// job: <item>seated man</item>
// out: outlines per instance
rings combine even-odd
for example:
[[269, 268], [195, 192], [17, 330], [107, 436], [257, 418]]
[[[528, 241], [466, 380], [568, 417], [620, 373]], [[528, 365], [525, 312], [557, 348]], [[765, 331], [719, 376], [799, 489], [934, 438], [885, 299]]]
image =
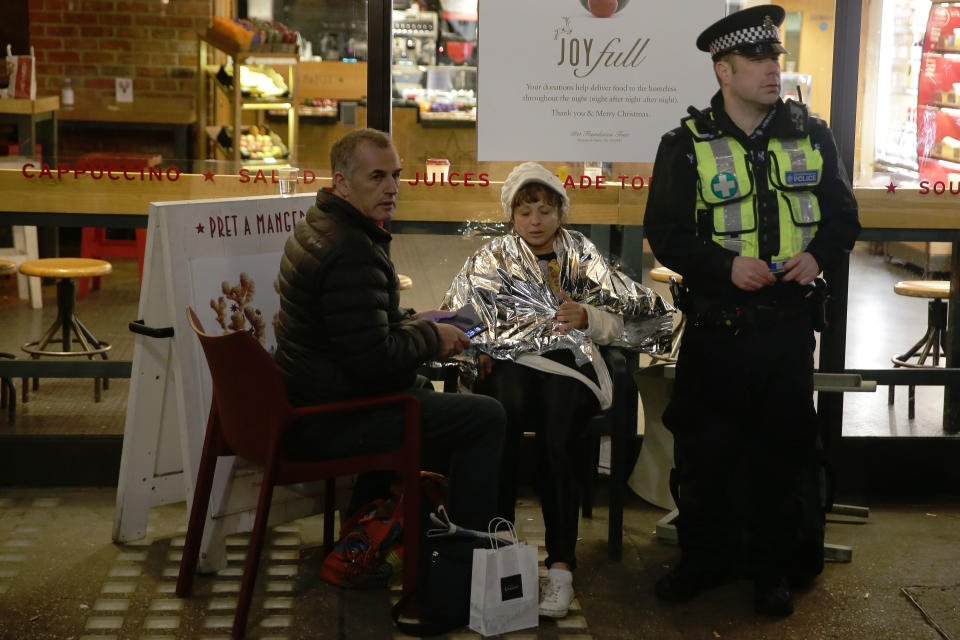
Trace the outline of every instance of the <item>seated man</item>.
[[[467, 394], [444, 394], [416, 385], [418, 367], [427, 361], [456, 355], [471, 344], [468, 337], [457, 327], [432, 321], [443, 312], [416, 313], [399, 308], [398, 277], [386, 250], [392, 235], [382, 227], [395, 213], [401, 166], [398, 154], [387, 134], [371, 129], [356, 129], [342, 138], [331, 148], [333, 189], [318, 191], [316, 203], [294, 229], [284, 248], [279, 280], [281, 303], [275, 356], [294, 406], [401, 391], [417, 396], [422, 407], [422, 466], [448, 471], [450, 517], [459, 525], [484, 531], [496, 511], [498, 473], [505, 422], [503, 407], [492, 398]], [[290, 434], [288, 445], [305, 458], [318, 459], [387, 450], [397, 447], [402, 435], [402, 409], [393, 407], [303, 426]]]

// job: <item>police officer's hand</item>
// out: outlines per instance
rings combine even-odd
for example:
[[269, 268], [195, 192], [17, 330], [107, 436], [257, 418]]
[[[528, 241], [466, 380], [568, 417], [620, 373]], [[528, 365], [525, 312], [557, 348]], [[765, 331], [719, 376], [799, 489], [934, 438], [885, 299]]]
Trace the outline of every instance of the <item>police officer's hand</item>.
[[586, 309], [580, 304], [572, 300], [566, 292], [561, 292], [564, 301], [560, 306], [555, 314], [554, 318], [560, 325], [556, 331], [564, 334], [568, 332], [572, 329], [583, 329], [587, 327], [588, 321], [588, 317]]
[[731, 280], [735, 286], [746, 291], [754, 291], [776, 283], [776, 278], [770, 271], [768, 263], [757, 258], [738, 256], [732, 261]]
[[461, 352], [470, 346], [470, 340], [463, 331], [452, 325], [444, 323], [436, 323], [435, 325], [441, 341], [438, 357], [443, 358], [448, 358]]
[[480, 353], [478, 357], [478, 381], [482, 381], [491, 373], [494, 363], [493, 358], [485, 353]]
[[820, 272], [820, 268], [814, 256], [808, 252], [803, 252], [798, 254], [786, 262], [784, 266], [784, 275], [782, 279], [785, 281], [795, 281], [801, 285], [806, 285], [810, 283], [817, 277]]

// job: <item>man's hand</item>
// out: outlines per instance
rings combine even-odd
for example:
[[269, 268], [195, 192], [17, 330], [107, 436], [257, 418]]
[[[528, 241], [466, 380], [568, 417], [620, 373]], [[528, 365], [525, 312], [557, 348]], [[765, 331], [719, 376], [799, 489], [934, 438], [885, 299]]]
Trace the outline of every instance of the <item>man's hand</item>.
[[820, 272], [820, 268], [814, 256], [808, 252], [801, 252], [786, 262], [784, 266], [785, 275], [782, 277], [783, 281], [795, 281], [800, 285], [806, 285], [810, 283], [817, 277]]
[[457, 312], [453, 310], [429, 310], [427, 311], [418, 312], [414, 315], [414, 319], [423, 319], [430, 320], [435, 322], [440, 319], [453, 317]]
[[732, 261], [731, 280], [736, 287], [746, 291], [756, 291], [764, 287], [775, 284], [776, 278], [770, 271], [768, 263], [757, 258], [738, 256]]
[[485, 353], [480, 353], [478, 357], [478, 375], [477, 377], [478, 381], [482, 381], [491, 373], [494, 362], [492, 357]]
[[561, 325], [557, 328], [558, 333], [564, 334], [568, 333], [571, 329], [582, 329], [587, 327], [588, 321], [588, 317], [586, 309], [580, 304], [572, 300], [566, 292], [561, 292], [564, 301], [558, 309], [554, 318]]
[[435, 323], [436, 328], [441, 341], [438, 357], [443, 359], [451, 357], [461, 352], [470, 346], [470, 340], [464, 332], [458, 328], [452, 325], [443, 323]]

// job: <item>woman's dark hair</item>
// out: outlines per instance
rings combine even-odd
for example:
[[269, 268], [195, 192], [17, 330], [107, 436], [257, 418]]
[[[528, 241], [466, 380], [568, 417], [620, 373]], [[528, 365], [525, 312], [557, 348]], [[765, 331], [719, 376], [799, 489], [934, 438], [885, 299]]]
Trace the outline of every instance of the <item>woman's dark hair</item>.
[[523, 186], [515, 193], [511, 203], [511, 221], [513, 217], [513, 210], [521, 204], [526, 203], [531, 203], [541, 200], [558, 209], [558, 213], [562, 216], [561, 210], [563, 204], [563, 200], [560, 194], [542, 183], [532, 182]]

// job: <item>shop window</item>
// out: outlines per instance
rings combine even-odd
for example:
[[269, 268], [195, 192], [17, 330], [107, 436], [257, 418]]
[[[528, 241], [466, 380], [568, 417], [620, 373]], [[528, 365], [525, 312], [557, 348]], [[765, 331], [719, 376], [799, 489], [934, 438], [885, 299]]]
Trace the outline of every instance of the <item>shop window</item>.
[[[276, 20], [301, 34], [302, 39], [297, 70], [298, 118], [297, 163], [321, 176], [329, 176], [329, 149], [335, 141], [352, 129], [366, 126], [367, 41], [367, 0], [246, 0], [249, 17]], [[267, 113], [267, 119], [273, 127], [285, 131], [286, 112], [276, 111]]]

